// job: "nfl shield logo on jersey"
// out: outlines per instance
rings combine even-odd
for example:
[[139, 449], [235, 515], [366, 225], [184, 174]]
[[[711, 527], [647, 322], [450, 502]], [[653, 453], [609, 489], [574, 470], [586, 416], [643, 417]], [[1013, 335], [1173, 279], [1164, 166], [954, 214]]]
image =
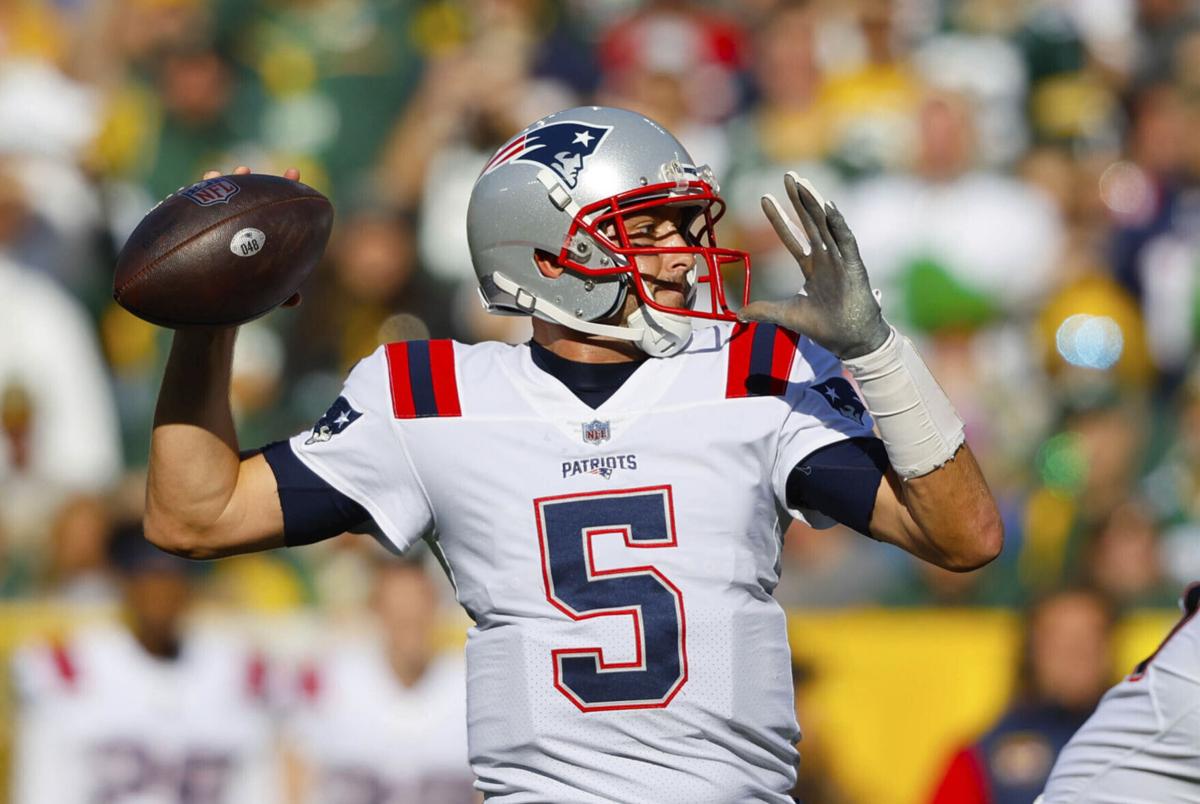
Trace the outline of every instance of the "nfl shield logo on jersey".
[[584, 442], [593, 445], [599, 445], [611, 438], [610, 422], [606, 421], [594, 420], [582, 425], [582, 437]]
[[335, 435], [340, 433], [363, 414], [355, 410], [344, 397], [339, 396], [328, 410], [318, 421], [314, 426], [310, 437], [305, 441], [305, 445], [328, 441]]
[[181, 190], [181, 194], [199, 206], [208, 206], [225, 203], [240, 191], [240, 187], [233, 181], [223, 177], [219, 177], [199, 182]]

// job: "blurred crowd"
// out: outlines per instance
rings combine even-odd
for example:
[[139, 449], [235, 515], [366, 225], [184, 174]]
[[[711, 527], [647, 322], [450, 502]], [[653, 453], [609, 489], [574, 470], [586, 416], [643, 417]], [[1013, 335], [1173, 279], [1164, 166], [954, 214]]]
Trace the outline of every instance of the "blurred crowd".
[[[527, 322], [484, 315], [476, 298], [464, 230], [465, 199], [486, 156], [525, 123], [560, 107], [592, 101], [643, 111], [679, 134], [697, 161], [713, 165], [730, 205], [721, 241], [753, 253], [755, 298], [794, 292], [802, 281], [757, 207], [785, 170], [797, 170], [838, 203], [855, 230], [889, 318], [913, 335], [957, 406], [1004, 511], [1009, 539], [1003, 557], [986, 571], [961, 577], [920, 565], [846, 532], [790, 531], [780, 598], [786, 605], [1017, 605], [1067, 582], [1094, 585], [1119, 607], [1168, 604], [1183, 581], [1199, 576], [1200, 376], [1191, 358], [1200, 323], [1200, 137], [1200, 14], [1189, 0], [907, 0], [698, 2], [611, 0], [15, 0], [0, 6], [0, 561], [0, 597], [102, 595], [105, 522], [137, 515], [154, 400], [169, 335], [124, 313], [109, 298], [114, 253], [149, 206], [210, 168], [279, 171], [292, 165], [334, 200], [339, 217], [326, 260], [304, 290], [304, 304], [246, 326], [238, 341], [233, 396], [243, 447], [256, 446], [308, 427], [334, 396], [347, 369], [382, 341], [418, 337], [525, 340]], [[327, 546], [261, 558], [237, 574], [266, 573], [277, 606], [323, 602]]]
[[[803, 280], [759, 210], [758, 198], [795, 169], [839, 205], [856, 233], [888, 318], [913, 337], [956, 405], [1005, 516], [1005, 554], [982, 572], [959, 576], [917, 562], [844, 530], [789, 529], [778, 597], [785, 606], [1025, 606], [1063, 588], [1087, 587], [1106, 611], [1170, 605], [1186, 581], [1200, 577], [1200, 367], [1193, 358], [1200, 324], [1200, 3], [1190, 0], [57, 0], [7, 0], [0, 16], [0, 598], [110, 604], [121, 598], [109, 547], [114, 529], [139, 515], [149, 434], [169, 333], [131, 317], [110, 298], [113, 257], [142, 215], [158, 200], [212, 168], [279, 172], [291, 165], [335, 202], [338, 222], [324, 263], [303, 290], [303, 304], [244, 326], [237, 344], [232, 399], [244, 449], [307, 429], [334, 398], [347, 369], [381, 342], [425, 336], [526, 341], [528, 322], [484, 315], [475, 293], [463, 222], [471, 185], [490, 153], [529, 121], [585, 101], [627, 107], [656, 118], [716, 172], [730, 211], [719, 228], [722, 243], [753, 253], [755, 299], [795, 292]], [[360, 605], [378, 548], [369, 540], [346, 537], [321, 545], [222, 562], [203, 574], [204, 595], [247, 611]]]

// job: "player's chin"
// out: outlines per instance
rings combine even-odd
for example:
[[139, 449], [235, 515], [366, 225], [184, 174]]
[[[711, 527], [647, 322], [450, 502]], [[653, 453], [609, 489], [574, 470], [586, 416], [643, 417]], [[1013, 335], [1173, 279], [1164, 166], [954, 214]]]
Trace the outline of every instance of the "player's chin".
[[652, 297], [654, 302], [661, 307], [667, 308], [670, 310], [684, 312], [687, 308], [687, 297], [682, 291], [672, 290], [657, 290]]

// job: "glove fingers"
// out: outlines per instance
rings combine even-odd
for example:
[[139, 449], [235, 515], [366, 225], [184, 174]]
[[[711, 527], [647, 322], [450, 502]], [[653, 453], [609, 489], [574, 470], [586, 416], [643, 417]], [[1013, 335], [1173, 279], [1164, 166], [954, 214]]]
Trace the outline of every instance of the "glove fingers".
[[818, 258], [828, 250], [819, 228], [810, 212], [797, 194], [796, 178], [794, 173], [787, 173], [784, 179], [785, 190], [795, 214], [810, 244], [815, 258]]
[[863, 265], [855, 236], [840, 211], [832, 204], [828, 204], [827, 209], [827, 216], [830, 230], [843, 257], [858, 264]]
[[810, 182], [793, 171], [789, 171], [785, 176], [785, 189], [797, 213], [816, 248], [829, 253], [836, 258], [840, 256], [836, 243], [828, 227], [823, 199]]
[[763, 196], [761, 200], [762, 209], [781, 241], [800, 265], [807, 278], [812, 268], [812, 244], [806, 233], [802, 231], [784, 210], [778, 201], [771, 194]]

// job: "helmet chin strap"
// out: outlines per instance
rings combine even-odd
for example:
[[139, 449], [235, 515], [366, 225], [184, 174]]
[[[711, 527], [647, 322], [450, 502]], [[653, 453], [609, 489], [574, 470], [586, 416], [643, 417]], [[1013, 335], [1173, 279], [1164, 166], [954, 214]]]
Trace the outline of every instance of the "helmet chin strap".
[[531, 293], [501, 272], [494, 272], [492, 278], [497, 288], [513, 296], [518, 308], [585, 334], [608, 337], [633, 342], [647, 354], [653, 357], [666, 357], [681, 351], [686, 345], [692, 333], [692, 320], [686, 316], [664, 313], [641, 305], [630, 315], [626, 327], [584, 321], [556, 305]]
[[666, 313], [641, 305], [628, 318], [628, 327], [642, 333], [637, 345], [651, 357], [668, 357], [681, 351], [689, 341], [693, 328], [691, 319], [686, 316]]

